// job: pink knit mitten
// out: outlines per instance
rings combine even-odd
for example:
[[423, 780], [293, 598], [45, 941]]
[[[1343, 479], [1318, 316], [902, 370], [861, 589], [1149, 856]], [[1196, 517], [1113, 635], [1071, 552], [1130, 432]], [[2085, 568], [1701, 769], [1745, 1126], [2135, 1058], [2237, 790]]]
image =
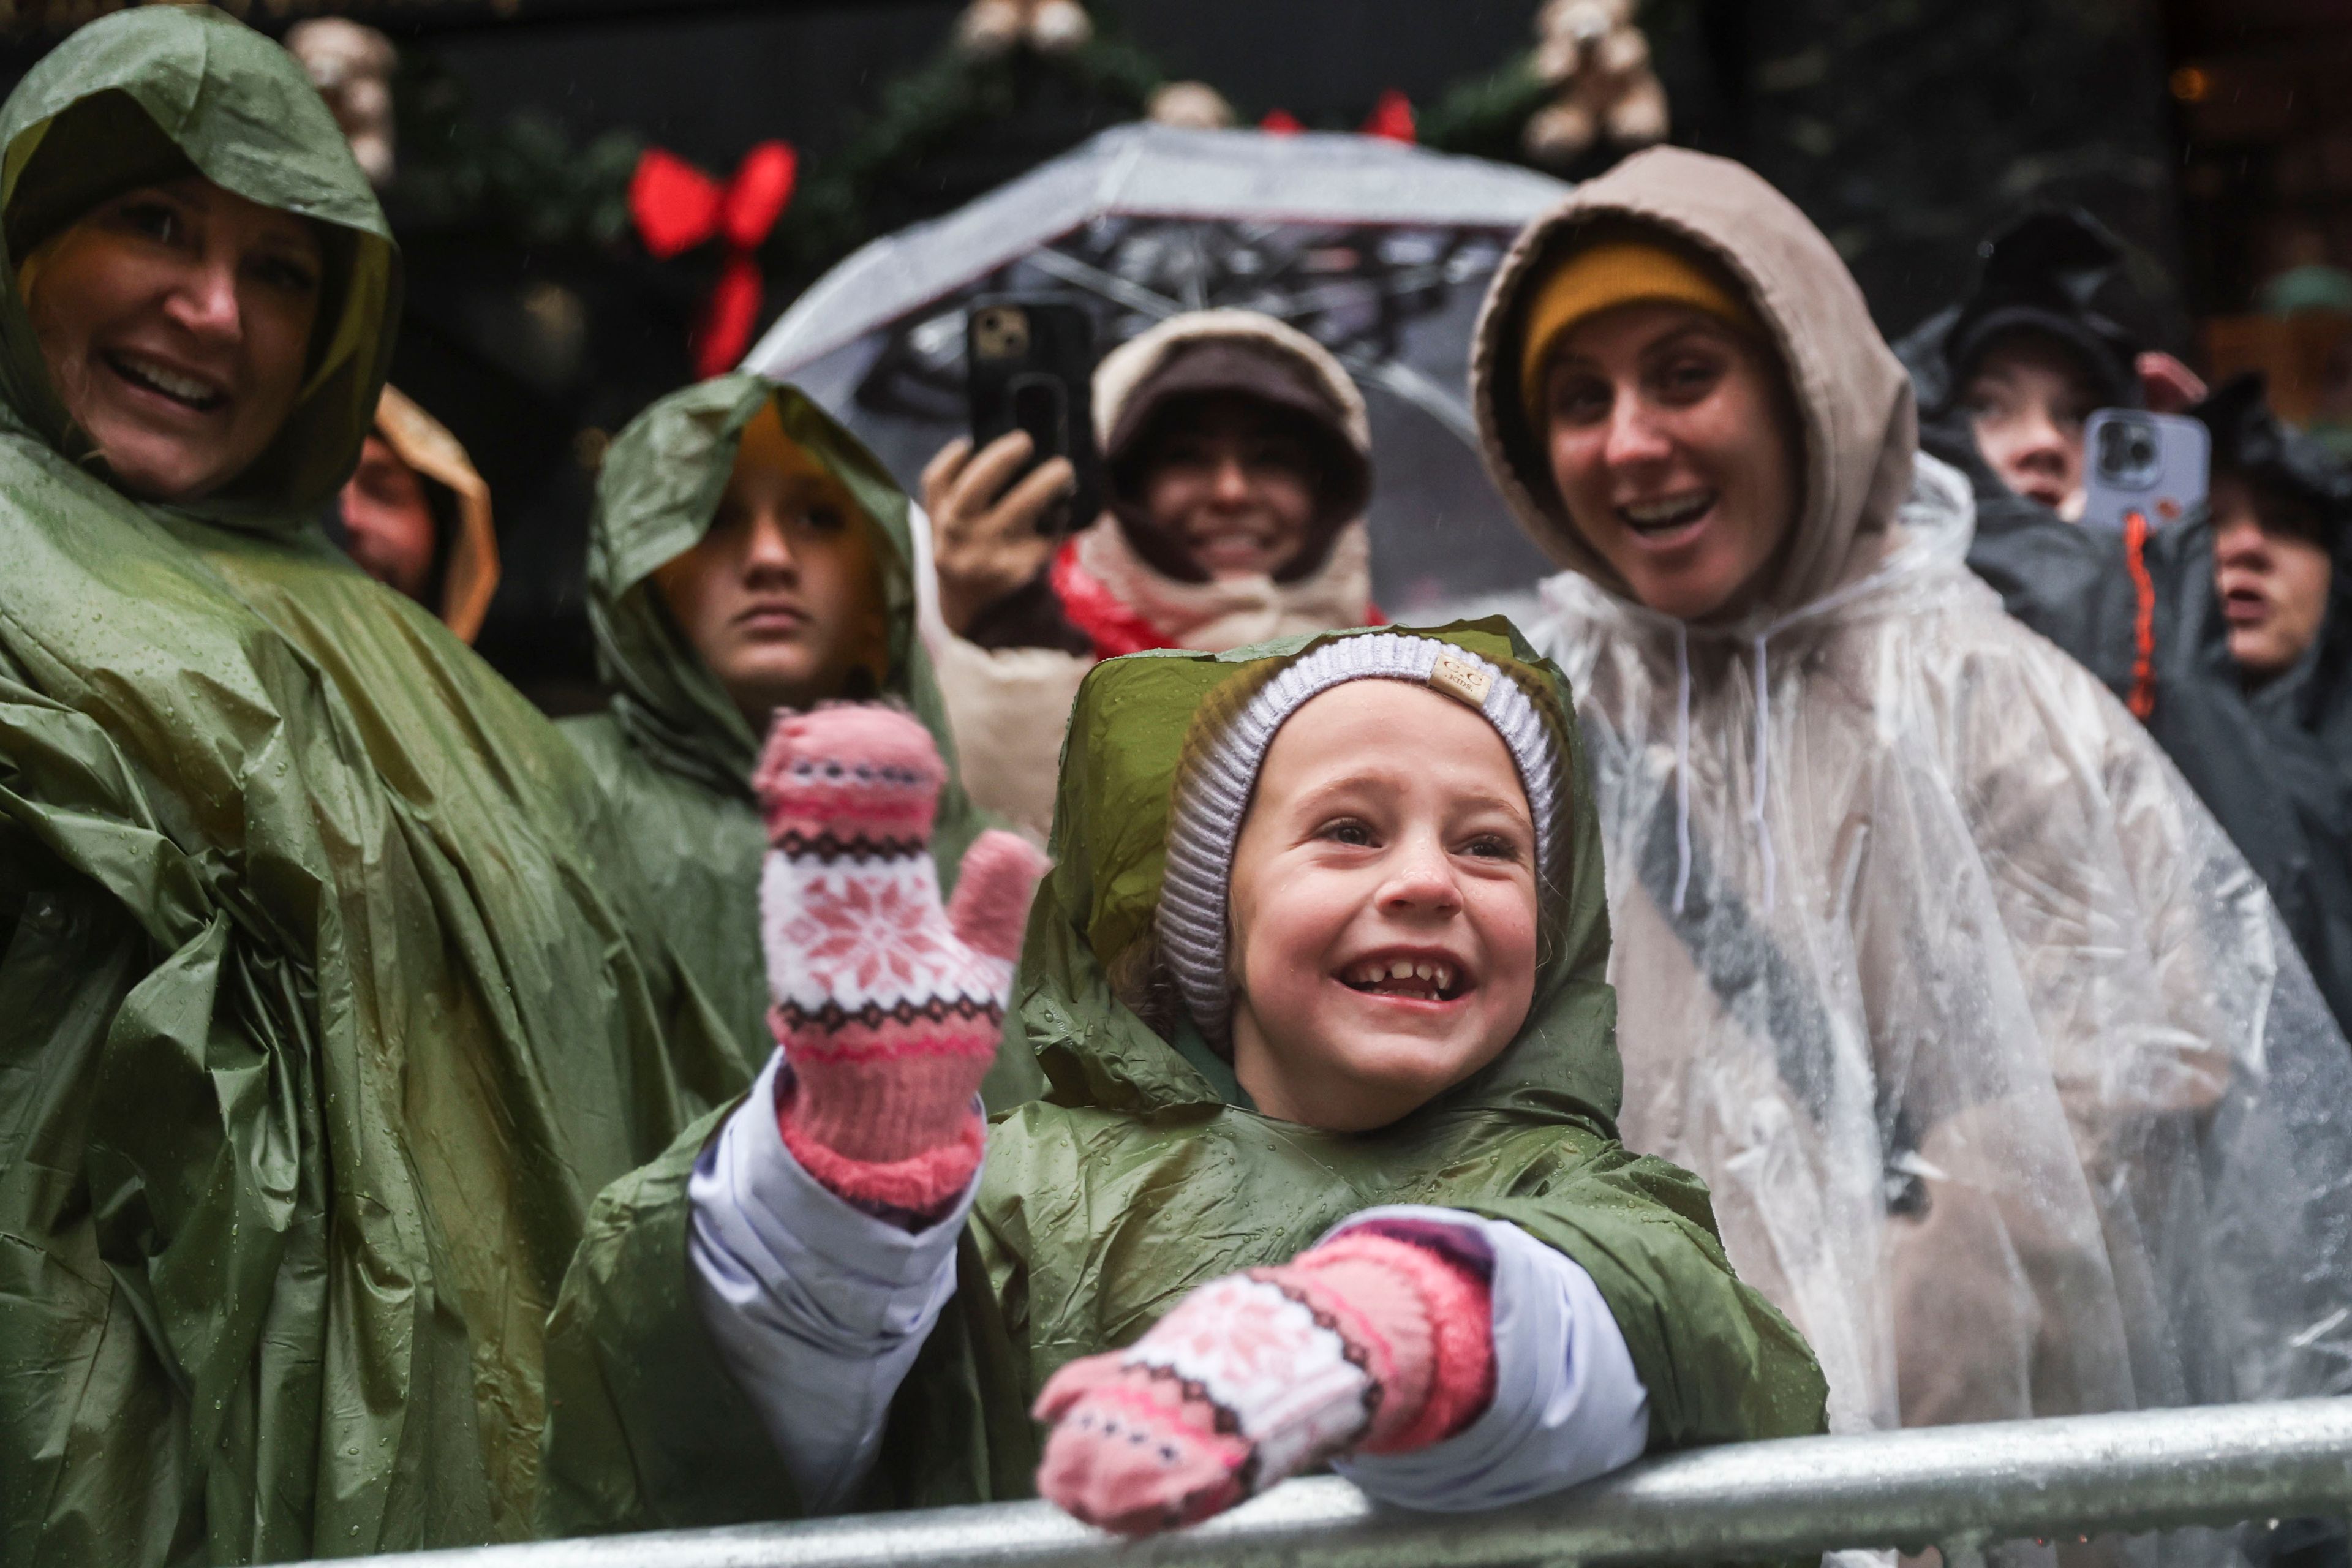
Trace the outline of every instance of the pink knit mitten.
[[882, 706], [836, 705], [780, 718], [753, 778], [772, 841], [761, 880], [761, 931], [773, 1007], [770, 1020], [793, 1075], [777, 1111], [783, 1141], [802, 1167], [844, 1199], [898, 1219], [935, 1218], [968, 1184], [981, 1159], [984, 1129], [971, 1102], [997, 1047], [1029, 897], [1046, 863], [1024, 839], [997, 830], [982, 834], [965, 854], [952, 903], [943, 909], [928, 846], [944, 770], [930, 735], [906, 712]]
[[1298, 1255], [1289, 1264], [1222, 1278], [1194, 1290], [1133, 1347], [1069, 1363], [1046, 1383], [1034, 1415], [1054, 1425], [1037, 1476], [1038, 1492], [1084, 1521], [1138, 1534], [1197, 1522], [1307, 1468], [1348, 1452], [1405, 1453], [1430, 1446], [1465, 1426], [1492, 1401], [1494, 1367], [1489, 1287], [1482, 1276], [1414, 1243], [1360, 1230]]

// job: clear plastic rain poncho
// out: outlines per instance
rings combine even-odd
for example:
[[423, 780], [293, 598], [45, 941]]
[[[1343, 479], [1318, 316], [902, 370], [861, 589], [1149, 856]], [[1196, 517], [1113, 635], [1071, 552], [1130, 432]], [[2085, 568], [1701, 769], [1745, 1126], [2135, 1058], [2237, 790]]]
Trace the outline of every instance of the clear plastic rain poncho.
[[[1526, 526], [1569, 571], [1549, 582], [1533, 640], [1567, 669], [1586, 726], [1606, 846], [1628, 1146], [1691, 1166], [1707, 1180], [1734, 1265], [1796, 1321], [1822, 1358], [1839, 1431], [2352, 1391], [2352, 1058], [2257, 879], [2148, 737], [2093, 677], [2012, 620], [1963, 564], [1974, 517], [1966, 480], [1915, 449], [1910, 389], [1834, 251], [1796, 208], [1737, 164], [1665, 151], [1632, 159], [1531, 228], [1496, 278], [1473, 371], [1491, 462]], [[1517, 394], [1518, 328], [1530, 289], [1594, 216], [1654, 225], [1716, 256], [1746, 288], [1790, 372], [1806, 445], [1806, 500], [1755, 610], [1735, 625], [1688, 626], [1641, 608], [1569, 526]]]

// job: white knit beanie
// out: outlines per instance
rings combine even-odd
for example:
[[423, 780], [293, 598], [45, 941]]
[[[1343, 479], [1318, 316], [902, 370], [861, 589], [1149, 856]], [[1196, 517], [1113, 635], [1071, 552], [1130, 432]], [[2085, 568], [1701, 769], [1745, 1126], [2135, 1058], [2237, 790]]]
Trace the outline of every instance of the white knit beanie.
[[1563, 758], [1535, 704], [1518, 684], [1488, 660], [1447, 642], [1412, 634], [1377, 633], [1339, 638], [1309, 650], [1269, 680], [1181, 774], [1171, 816], [1165, 877], [1156, 919], [1160, 950], [1195, 1023], [1213, 1044], [1224, 1044], [1233, 1004], [1227, 960], [1228, 893], [1235, 846], [1264, 759], [1281, 726], [1306, 702], [1336, 686], [1363, 679], [1387, 679], [1429, 687], [1478, 710], [1491, 722], [1513, 758], [1534, 819], [1538, 879], [1546, 878], [1558, 840], [1555, 813], [1564, 795]]

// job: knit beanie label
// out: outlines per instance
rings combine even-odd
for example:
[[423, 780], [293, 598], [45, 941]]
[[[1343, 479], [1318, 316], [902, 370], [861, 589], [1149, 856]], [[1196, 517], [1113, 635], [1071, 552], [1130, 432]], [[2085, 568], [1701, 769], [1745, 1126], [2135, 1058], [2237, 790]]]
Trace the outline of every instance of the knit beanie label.
[[1451, 654], [1438, 656], [1426, 682], [1432, 688], [1482, 712], [1495, 679], [1491, 673]]

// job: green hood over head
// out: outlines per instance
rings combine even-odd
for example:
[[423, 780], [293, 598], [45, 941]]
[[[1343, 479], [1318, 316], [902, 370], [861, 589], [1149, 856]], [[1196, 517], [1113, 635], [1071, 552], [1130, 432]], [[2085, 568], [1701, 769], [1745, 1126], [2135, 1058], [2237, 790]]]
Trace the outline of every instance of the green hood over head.
[[[1181, 1051], [1108, 994], [1114, 964], [1149, 938], [1160, 895], [1173, 784], [1186, 734], [1202, 703], [1227, 683], [1262, 681], [1318, 644], [1367, 633], [1347, 631], [1297, 637], [1216, 655], [1170, 651], [1107, 661], [1089, 675], [1075, 705], [1064, 762], [1052, 850], [1056, 866], [1039, 891], [1015, 997], [1057, 1102], [1149, 1114], [1186, 1106], [1223, 1106], [1234, 1092], [1190, 1040]], [[1618, 1109], [1621, 1074], [1613, 1040], [1614, 996], [1605, 980], [1609, 931], [1597, 818], [1565, 681], [1502, 617], [1429, 630], [1401, 629], [1453, 644], [1494, 662], [1529, 693], [1564, 753], [1568, 789], [1557, 825], [1564, 883], [1546, 889], [1540, 928], [1544, 952], [1528, 1025], [1496, 1062], [1406, 1120], [1411, 1123], [1486, 1113], [1580, 1116], [1611, 1126]]]
[[15, 289], [0, 285], [0, 1008], [7, 1085], [0, 1136], [0, 1563], [279, 1562], [464, 1544], [525, 1533], [537, 1498], [545, 1318], [593, 1192], [659, 1151], [704, 1107], [739, 1093], [747, 1075], [634, 883], [595, 873], [625, 860], [629, 828], [553, 726], [425, 610], [358, 571], [310, 521], [352, 462], [390, 334], [393, 251], [336, 127], [279, 48], [217, 15], [157, 5], [97, 22], [59, 47], [0, 109], [0, 184], [21, 238], [74, 220], [84, 200], [187, 169], [322, 222], [352, 264], [330, 280], [318, 379], [278, 444], [229, 492], [196, 509], [141, 504], [79, 448], [53, 400]]
[[[876, 531], [889, 663], [881, 695], [906, 703], [933, 735], [949, 771], [933, 828], [932, 851], [942, 888], [951, 888], [965, 848], [985, 824], [957, 783], [953, 743], [917, 626], [908, 500], [876, 458], [806, 395], [747, 374], [729, 374], [671, 394], [646, 409], [612, 445], [601, 479], [589, 555], [590, 612], [603, 676], [615, 694], [607, 712], [566, 721], [561, 725], [629, 828], [625, 862], [606, 868], [617, 882], [647, 888], [675, 949], [702, 993], [728, 1020], [743, 1066], [754, 1073], [774, 1050], [759, 928], [758, 888], [767, 837], [749, 783], [760, 740], [662, 602], [652, 574], [701, 541], [713, 524], [747, 426], [772, 400], [787, 435], [845, 486]], [[1035, 1087], [1026, 1058], [991, 1087], [992, 1103], [1007, 1103]]]
[[96, 459], [52, 387], [17, 287], [20, 247], [37, 243], [122, 191], [195, 172], [225, 190], [320, 225], [328, 271], [305, 388], [279, 437], [245, 473], [216, 494], [178, 510], [206, 520], [267, 533], [300, 531], [352, 471], [390, 363], [401, 286], [397, 254], [381, 208], [333, 119], [295, 60], [280, 46], [216, 10], [164, 4], [121, 12], [80, 29], [36, 65], [0, 110], [0, 418], [79, 463]]
[[749, 779], [761, 741], [686, 638], [650, 583], [653, 572], [700, 542], [713, 523], [747, 425], [772, 398], [788, 435], [848, 489], [879, 537], [890, 663], [886, 693], [907, 702], [933, 734], [952, 768], [952, 750], [940, 700], [916, 626], [909, 502], [877, 458], [800, 390], [737, 372], [683, 389], [654, 403], [614, 440], [601, 476], [589, 559], [590, 613], [602, 677], [614, 689], [614, 713], [633, 744], [654, 763], [726, 795], [750, 800]]

